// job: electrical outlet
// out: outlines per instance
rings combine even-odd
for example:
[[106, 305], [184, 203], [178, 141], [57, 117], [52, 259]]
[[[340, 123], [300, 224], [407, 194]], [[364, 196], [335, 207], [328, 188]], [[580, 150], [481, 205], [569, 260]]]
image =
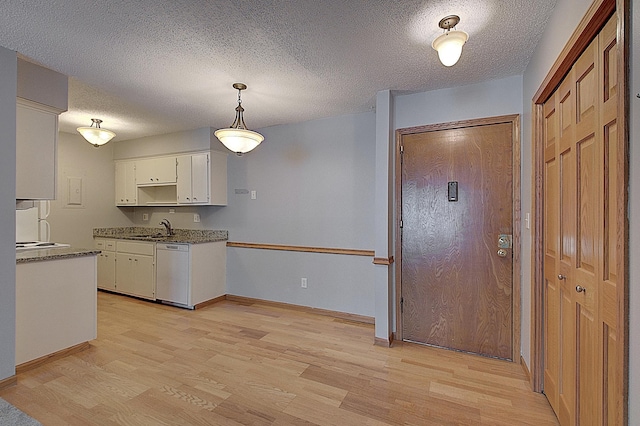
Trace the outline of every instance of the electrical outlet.
[[175, 212], [175, 208], [170, 208], [169, 211], [170, 214], [174, 214]]
[[149, 216], [148, 213], [143, 213], [142, 215], [142, 219], [143, 221], [147, 221], [149, 220]]
[[194, 223], [199, 223], [200, 221], [200, 215], [198, 213], [194, 213], [193, 219]]
[[306, 290], [307, 286], [307, 278], [301, 278], [301, 288], [305, 288]]

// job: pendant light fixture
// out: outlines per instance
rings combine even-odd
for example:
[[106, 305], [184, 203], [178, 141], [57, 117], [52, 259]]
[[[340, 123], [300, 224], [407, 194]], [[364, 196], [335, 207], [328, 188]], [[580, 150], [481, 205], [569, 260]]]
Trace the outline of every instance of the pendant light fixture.
[[117, 135], [114, 132], [101, 128], [100, 123], [102, 123], [101, 119], [92, 118], [92, 124], [87, 127], [78, 127], [77, 130], [87, 141], [95, 147], [99, 147], [107, 143]]
[[457, 63], [461, 55], [463, 46], [469, 38], [467, 32], [455, 30], [451, 31], [451, 28], [454, 28], [459, 23], [460, 19], [458, 15], [449, 15], [440, 20], [439, 27], [445, 30], [445, 32], [433, 41], [432, 46], [438, 53], [439, 58], [442, 64], [448, 67], [452, 66]]
[[261, 134], [247, 129], [243, 117], [244, 108], [241, 105], [241, 91], [248, 87], [242, 83], [235, 83], [232, 87], [238, 90], [238, 105], [236, 108], [236, 114], [235, 119], [230, 128], [226, 128], [220, 129], [214, 132], [215, 136], [231, 151], [236, 153], [239, 156], [256, 148], [264, 139]]

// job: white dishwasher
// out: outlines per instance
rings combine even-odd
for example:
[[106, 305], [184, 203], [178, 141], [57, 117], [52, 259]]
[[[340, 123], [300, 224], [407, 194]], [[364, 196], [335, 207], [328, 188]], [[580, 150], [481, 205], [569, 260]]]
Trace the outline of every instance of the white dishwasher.
[[156, 299], [173, 304], [177, 304], [185, 307], [189, 307], [189, 244], [156, 243]]

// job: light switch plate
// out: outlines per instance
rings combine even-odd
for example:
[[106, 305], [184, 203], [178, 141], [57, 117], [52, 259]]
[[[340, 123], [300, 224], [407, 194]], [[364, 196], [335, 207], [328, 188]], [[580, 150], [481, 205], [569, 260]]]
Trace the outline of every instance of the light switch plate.
[[142, 215], [142, 219], [143, 221], [147, 221], [149, 220], [149, 216], [148, 213], [143, 213]]
[[257, 192], [256, 190], [252, 190], [250, 195], [252, 200], [256, 200], [257, 198]]

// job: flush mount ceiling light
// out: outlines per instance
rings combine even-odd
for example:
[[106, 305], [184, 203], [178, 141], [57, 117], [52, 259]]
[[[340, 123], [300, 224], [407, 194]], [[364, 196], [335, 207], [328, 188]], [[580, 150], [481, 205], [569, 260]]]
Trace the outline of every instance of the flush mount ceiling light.
[[248, 130], [244, 122], [243, 115], [244, 110], [241, 104], [241, 91], [248, 87], [242, 83], [236, 83], [232, 86], [238, 90], [238, 105], [236, 108], [236, 114], [235, 119], [230, 128], [225, 128], [215, 131], [215, 135], [230, 151], [234, 152], [239, 156], [256, 148], [264, 139], [262, 135], [254, 131]]
[[117, 135], [113, 132], [105, 129], [100, 128], [100, 124], [103, 120], [92, 118], [92, 122], [91, 126], [85, 127], [78, 127], [77, 130], [87, 141], [95, 147], [98, 147], [107, 143]]
[[468, 35], [465, 31], [451, 30], [453, 28], [459, 23], [460, 19], [457, 15], [450, 15], [440, 20], [439, 27], [445, 30], [445, 32], [433, 41], [432, 46], [438, 53], [439, 58], [442, 64], [448, 67], [453, 66], [459, 59], [461, 55], [463, 46], [468, 39]]

